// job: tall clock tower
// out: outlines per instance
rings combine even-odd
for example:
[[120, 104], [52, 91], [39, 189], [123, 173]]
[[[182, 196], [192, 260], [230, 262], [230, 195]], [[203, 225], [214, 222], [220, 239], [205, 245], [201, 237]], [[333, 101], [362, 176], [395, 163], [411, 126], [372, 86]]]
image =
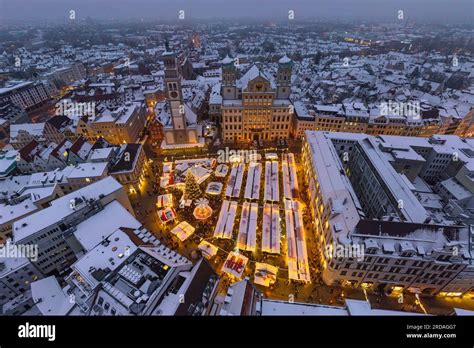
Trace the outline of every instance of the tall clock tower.
[[279, 61], [278, 67], [277, 78], [277, 99], [289, 99], [291, 92], [291, 77], [292, 73], [293, 61], [285, 54]]
[[170, 124], [164, 128], [166, 144], [181, 144], [189, 142], [188, 136], [185, 107], [182, 96], [181, 84], [178, 69], [178, 63], [175, 53], [167, 51], [163, 54], [163, 58], [165, 69], [165, 87], [170, 113]]

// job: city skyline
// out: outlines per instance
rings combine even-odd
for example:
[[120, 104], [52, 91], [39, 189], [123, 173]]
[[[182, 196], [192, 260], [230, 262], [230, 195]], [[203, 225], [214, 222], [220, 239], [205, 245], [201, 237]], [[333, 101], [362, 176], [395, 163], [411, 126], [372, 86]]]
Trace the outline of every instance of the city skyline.
[[[0, 318], [5, 324], [1, 344], [14, 342], [99, 343], [187, 342], [223, 345], [249, 329], [257, 331], [251, 340], [301, 342], [301, 323], [313, 325], [321, 332], [337, 331], [337, 335], [306, 334], [312, 343], [432, 343], [454, 344], [471, 340], [466, 317], [474, 317], [474, 50], [472, 2], [461, 0], [362, 0], [160, 1], [143, 0], [21, 1], [0, 1]], [[271, 326], [279, 325], [288, 332], [245, 325], [251, 317], [279, 316], [274, 320], [263, 320]], [[113, 335], [102, 334], [105, 322], [113, 324]], [[239, 317], [232, 326], [223, 316]], [[193, 316], [193, 326], [180, 320]], [[176, 327], [186, 334], [176, 338]], [[77, 335], [78, 324], [86, 334]]]
[[80, 18], [127, 20], [162, 20], [171, 21], [178, 20], [178, 12], [184, 10], [188, 20], [232, 19], [277, 20], [283, 21], [288, 19], [288, 11], [294, 11], [296, 20], [338, 20], [393, 21], [397, 19], [397, 14], [399, 10], [405, 11], [406, 19], [422, 23], [429, 22], [441, 24], [469, 23], [474, 9], [471, 0], [418, 0], [414, 1], [406, 0], [364, 0], [356, 2], [348, 0], [298, 0], [294, 1], [286, 0], [260, 0], [261, 6], [253, 7], [254, 1], [244, 0], [240, 2], [215, 0], [204, 0], [197, 2], [186, 0], [179, 0], [172, 3], [165, 0], [140, 0], [131, 2], [127, 0], [86, 0], [79, 3], [72, 0], [44, 0], [40, 2], [32, 0], [21, 0], [17, 1], [3, 0], [0, 4], [1, 13], [0, 17], [8, 22], [29, 20], [58, 22], [67, 20], [69, 11], [74, 9]]

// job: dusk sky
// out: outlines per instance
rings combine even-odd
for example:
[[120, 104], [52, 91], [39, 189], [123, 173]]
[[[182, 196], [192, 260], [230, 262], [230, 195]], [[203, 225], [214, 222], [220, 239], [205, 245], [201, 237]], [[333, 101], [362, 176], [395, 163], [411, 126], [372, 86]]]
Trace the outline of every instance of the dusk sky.
[[87, 17], [102, 19], [123, 19], [140, 18], [149, 19], [153, 18], [174, 20], [179, 10], [185, 10], [188, 19], [246, 18], [279, 19], [286, 19], [290, 9], [295, 11], [295, 19], [309, 19], [313, 18], [336, 19], [344, 18], [386, 20], [396, 19], [398, 10], [404, 10], [406, 18], [414, 20], [431, 20], [443, 23], [452, 22], [467, 22], [474, 17], [474, 1], [470, 0], [292, 0], [143, 0], [0, 0], [0, 18], [8, 20], [49, 20], [53, 21], [67, 19], [68, 13], [71, 9], [76, 10], [76, 18]]

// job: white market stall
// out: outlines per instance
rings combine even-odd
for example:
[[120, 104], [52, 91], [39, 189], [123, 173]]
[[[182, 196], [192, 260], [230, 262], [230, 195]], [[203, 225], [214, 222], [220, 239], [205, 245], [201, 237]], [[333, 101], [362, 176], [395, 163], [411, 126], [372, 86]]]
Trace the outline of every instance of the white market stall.
[[156, 204], [158, 208], [163, 208], [172, 207], [173, 205], [173, 195], [171, 194], [165, 194], [157, 197], [157, 201]]
[[205, 258], [209, 260], [210, 259], [214, 257], [217, 253], [218, 249], [217, 246], [214, 245], [206, 241], [202, 241], [198, 246], [198, 248], [202, 253]]
[[262, 251], [267, 253], [280, 254], [280, 239], [281, 235], [280, 226], [280, 220], [279, 207], [277, 204], [265, 203], [264, 208], [262, 238]]
[[309, 266], [307, 250], [302, 215], [302, 211], [300, 203], [296, 201], [285, 200], [285, 214], [287, 238], [287, 257], [289, 278], [293, 280], [302, 281], [307, 283], [311, 282], [309, 270]]
[[283, 179], [284, 197], [287, 199], [297, 199], [299, 196], [299, 191], [297, 179], [296, 169], [296, 165], [294, 157], [294, 154], [291, 153], [287, 154], [283, 154], [282, 159], [283, 157], [282, 165]]
[[262, 164], [254, 162], [251, 162], [249, 166], [246, 185], [244, 198], [254, 200], [258, 200], [260, 193], [260, 184], [262, 169]]
[[216, 226], [214, 232], [214, 237], [219, 238], [227, 239], [231, 239], [232, 235], [233, 227], [238, 205], [237, 202], [232, 201], [224, 200], [221, 208]]
[[265, 168], [265, 182], [264, 197], [265, 201], [275, 201], [275, 202], [279, 201], [279, 183], [278, 162], [276, 161], [266, 161]]
[[173, 234], [177, 236], [180, 241], [184, 241], [189, 238], [193, 233], [194, 235], [195, 228], [185, 221], [182, 221], [170, 231]]
[[235, 252], [230, 252], [226, 260], [223, 265], [222, 270], [222, 271], [234, 276], [240, 279], [241, 278], [249, 259], [243, 255]]
[[214, 195], [218, 195], [221, 193], [223, 186], [223, 184], [218, 182], [210, 182], [207, 186], [206, 190], [206, 194]]
[[251, 251], [256, 251], [256, 234], [258, 211], [258, 204], [254, 203], [244, 202], [242, 208], [239, 230], [237, 240], [237, 247], [244, 250]]
[[257, 284], [267, 287], [274, 284], [276, 281], [278, 270], [278, 268], [269, 264], [256, 262], [254, 277], [254, 281], [256, 285]]
[[229, 179], [227, 183], [226, 192], [226, 196], [229, 197], [233, 197], [238, 198], [240, 195], [243, 178], [244, 173], [245, 169], [245, 164], [243, 163], [238, 163], [240, 164], [235, 164], [233, 165]]

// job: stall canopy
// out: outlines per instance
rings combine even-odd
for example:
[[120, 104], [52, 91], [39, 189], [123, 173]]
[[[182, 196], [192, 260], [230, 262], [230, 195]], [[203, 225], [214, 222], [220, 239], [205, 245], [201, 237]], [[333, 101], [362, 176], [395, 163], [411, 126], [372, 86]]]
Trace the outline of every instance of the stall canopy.
[[171, 230], [171, 233], [177, 236], [180, 241], [183, 241], [187, 239], [194, 233], [195, 229], [195, 228], [185, 221], [183, 221], [180, 223]]
[[214, 245], [206, 241], [202, 241], [198, 246], [198, 249], [201, 250], [201, 251], [203, 255], [206, 259], [210, 259], [216, 255], [218, 250], [218, 248]]
[[161, 195], [157, 197], [157, 207], [160, 208], [172, 207], [173, 203], [173, 198], [172, 194], [164, 194], [166, 195]]

